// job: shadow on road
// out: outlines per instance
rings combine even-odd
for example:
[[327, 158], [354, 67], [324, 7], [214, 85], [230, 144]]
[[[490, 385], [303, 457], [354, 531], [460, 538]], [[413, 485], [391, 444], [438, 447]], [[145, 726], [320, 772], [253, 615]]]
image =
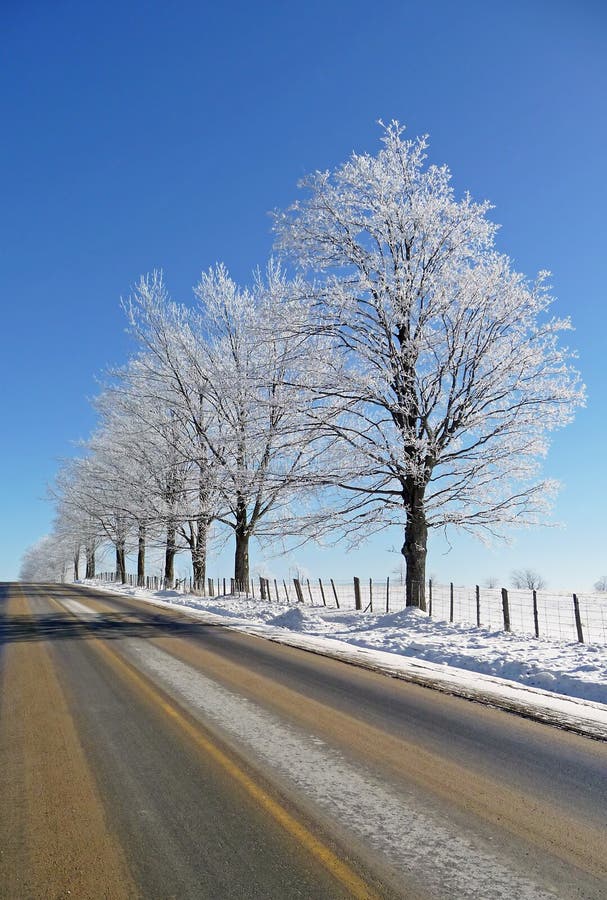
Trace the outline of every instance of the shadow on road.
[[[8, 615], [3, 607], [6, 593], [0, 585], [0, 645], [17, 642], [74, 639], [94, 639], [153, 638], [165, 636], [183, 636], [200, 634], [214, 626], [208, 624], [151, 613], [137, 613], [135, 618], [133, 614], [114, 612], [94, 613], [89, 617], [74, 617], [70, 612], [42, 613], [33, 611], [31, 615]], [[33, 588], [26, 591], [28, 597], [48, 598], [51, 592]]]

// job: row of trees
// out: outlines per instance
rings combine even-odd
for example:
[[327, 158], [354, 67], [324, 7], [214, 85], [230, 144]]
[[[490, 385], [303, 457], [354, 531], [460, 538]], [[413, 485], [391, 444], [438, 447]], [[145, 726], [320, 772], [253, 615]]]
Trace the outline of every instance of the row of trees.
[[494, 246], [496, 227], [487, 219], [488, 205], [454, 197], [448, 169], [426, 164], [426, 139], [405, 140], [398, 122], [384, 128], [382, 147], [376, 155], [356, 154], [332, 172], [318, 172], [303, 181], [304, 198], [274, 218], [280, 264], [273, 260], [248, 289], [237, 286], [222, 264], [205, 273], [195, 288], [196, 306], [172, 303], [159, 272], [142, 278], [125, 307], [138, 352], [111, 379], [96, 403], [100, 421], [82, 456], [63, 465], [54, 490], [57, 512], [54, 534], [27, 557], [23, 577], [44, 573], [46, 556], [72, 560], [76, 576], [83, 547], [89, 576], [100, 541], [112, 541], [118, 575], [124, 575], [126, 552], [137, 548], [139, 578], [143, 577], [148, 542], [163, 543], [166, 578], [173, 579], [175, 553], [189, 549], [195, 581], [204, 581], [209, 541], [233, 535], [235, 580], [248, 580], [250, 538], [273, 543], [331, 536], [354, 542], [379, 529], [397, 525], [403, 528], [407, 602], [423, 605], [428, 529], [454, 526], [486, 535], [544, 520], [556, 484], [538, 477], [550, 431], [569, 422], [584, 393], [560, 336], [570, 322], [550, 316], [545, 272], [531, 285]]

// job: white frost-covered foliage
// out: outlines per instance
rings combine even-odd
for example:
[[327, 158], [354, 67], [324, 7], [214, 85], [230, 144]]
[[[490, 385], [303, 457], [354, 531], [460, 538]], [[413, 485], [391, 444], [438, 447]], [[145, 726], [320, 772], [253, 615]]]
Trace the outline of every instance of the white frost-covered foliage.
[[72, 560], [71, 547], [55, 533], [44, 537], [26, 550], [22, 557], [19, 580], [23, 582], [60, 583], [69, 579]]
[[300, 283], [289, 281], [278, 266], [270, 262], [264, 277], [258, 272], [251, 288], [240, 288], [221, 264], [204, 273], [194, 291], [198, 301], [195, 308], [172, 304], [159, 272], [142, 279], [130, 299], [128, 310], [131, 328], [144, 351], [129, 368], [131, 381], [137, 368], [140, 396], [161, 397], [171, 411], [184, 459], [198, 467], [208, 496], [215, 525], [233, 532], [236, 539], [236, 579], [248, 580], [248, 541], [251, 536], [275, 542], [311, 530], [313, 514], [309, 503], [321, 455], [316, 422], [307, 414], [306, 401], [311, 374], [320, 365], [311, 348], [318, 347], [302, 326], [307, 311]]
[[398, 122], [386, 127], [378, 155], [356, 154], [333, 172], [317, 172], [301, 182], [307, 196], [276, 219], [279, 247], [305, 269], [317, 272], [316, 288], [310, 302], [315, 304], [316, 326], [332, 342], [330, 377], [316, 384], [316, 392], [340, 404], [341, 416], [329, 426], [342, 442], [345, 451], [338, 480], [352, 499], [348, 507], [361, 525], [385, 525], [403, 521], [403, 512], [422, 514], [428, 527], [450, 525], [496, 533], [505, 526], [543, 521], [556, 484], [538, 477], [539, 462], [547, 451], [549, 433], [568, 422], [585, 395], [567, 349], [559, 345], [560, 334], [571, 327], [568, 320], [551, 317], [545, 272], [533, 284], [513, 269], [509, 258], [494, 248], [495, 226], [487, 218], [489, 204], [454, 197], [448, 168], [426, 164], [426, 139], [405, 140]]
[[[117, 572], [124, 572], [126, 553], [137, 545], [139, 578], [143, 578], [146, 540], [165, 547], [165, 578], [172, 580], [175, 553], [190, 549], [195, 582], [204, 586], [208, 543], [227, 534], [235, 539], [235, 579], [248, 583], [250, 537], [284, 546], [333, 531], [353, 541], [392, 524], [404, 525], [407, 601], [423, 606], [428, 528], [454, 526], [486, 535], [505, 533], [512, 525], [544, 522], [557, 484], [541, 478], [540, 467], [552, 431], [568, 422], [585, 395], [569, 351], [559, 342], [570, 321], [551, 316], [546, 272], [530, 283], [495, 246], [496, 226], [488, 220], [489, 204], [455, 196], [447, 167], [427, 164], [425, 139], [405, 140], [398, 122], [384, 128], [382, 149], [375, 155], [356, 154], [332, 172], [317, 172], [304, 180], [305, 197], [276, 219], [279, 251], [303, 270], [293, 279], [274, 261], [246, 289], [235, 283], [221, 264], [204, 273], [195, 289], [196, 307], [172, 303], [159, 272], [141, 278], [125, 307], [138, 350], [96, 402], [101, 422], [87, 445], [87, 456], [64, 467], [57, 482], [57, 521], [51, 541], [77, 574], [81, 551], [85, 554], [87, 575], [95, 570], [95, 552], [101, 540], [115, 544]], [[47, 543], [41, 570], [54, 572], [56, 554]]]

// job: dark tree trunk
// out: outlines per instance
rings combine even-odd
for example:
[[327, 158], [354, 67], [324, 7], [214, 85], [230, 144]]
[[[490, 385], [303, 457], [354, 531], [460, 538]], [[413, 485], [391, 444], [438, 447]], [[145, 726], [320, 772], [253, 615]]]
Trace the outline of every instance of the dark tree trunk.
[[88, 579], [92, 579], [95, 578], [96, 571], [95, 554], [95, 549], [92, 547], [86, 547], [86, 573], [85, 577]]
[[192, 547], [191, 553], [192, 557], [193, 581], [195, 590], [200, 591], [204, 589], [206, 574], [206, 552], [198, 547]]
[[191, 551], [194, 587], [198, 591], [204, 590], [205, 585], [206, 573], [207, 544], [209, 525], [206, 517], [202, 516], [197, 519], [193, 533], [193, 539], [191, 543]]
[[176, 553], [176, 529], [173, 524], [169, 524], [167, 528], [167, 533], [165, 557], [165, 566], [164, 575], [167, 587], [173, 586], [174, 580], [174, 561]]
[[238, 590], [248, 584], [249, 578], [249, 534], [247, 530], [243, 533], [237, 530], [236, 537], [234, 576]]
[[245, 586], [249, 580], [249, 543], [250, 533], [247, 520], [247, 509], [246, 504], [243, 498], [238, 495], [236, 510], [236, 520], [235, 537], [236, 541], [235, 552], [234, 578], [237, 584], [237, 589]]
[[427, 545], [428, 529], [425, 516], [423, 502], [423, 496], [414, 492], [407, 509], [407, 519], [405, 529], [405, 541], [401, 551], [406, 561], [406, 605], [418, 607], [426, 611], [425, 588]]
[[115, 544], [116, 566], [116, 580], [120, 583], [124, 584], [126, 581], [126, 571], [125, 548], [125, 544], [124, 539], [118, 539]]
[[[206, 451], [203, 442], [201, 448], [202, 453], [199, 465], [198, 494], [199, 508], [200, 512], [192, 524], [191, 533], [192, 537], [191, 546], [192, 563], [194, 587], [196, 591], [204, 593], [205, 589], [208, 535], [212, 519], [208, 516], [209, 508], [209, 491], [208, 474], [206, 464]], [[203, 401], [201, 396], [201, 409]]]
[[146, 533], [146, 529], [144, 523], [139, 523], [138, 534], [138, 545], [137, 568], [137, 585], [141, 587], [145, 585], [145, 555]]
[[73, 560], [74, 574], [74, 580], [76, 583], [79, 579], [79, 568], [80, 550], [79, 546], [75, 548]]

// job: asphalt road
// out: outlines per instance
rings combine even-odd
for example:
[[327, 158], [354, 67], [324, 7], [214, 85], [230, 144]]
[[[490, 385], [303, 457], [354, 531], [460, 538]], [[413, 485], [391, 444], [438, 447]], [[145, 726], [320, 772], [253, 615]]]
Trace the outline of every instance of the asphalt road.
[[285, 898], [394, 897], [417, 898], [607, 898], [607, 745], [326, 658], [194, 620], [188, 616], [140, 602], [74, 587], [1, 585], [0, 600], [0, 898]]

